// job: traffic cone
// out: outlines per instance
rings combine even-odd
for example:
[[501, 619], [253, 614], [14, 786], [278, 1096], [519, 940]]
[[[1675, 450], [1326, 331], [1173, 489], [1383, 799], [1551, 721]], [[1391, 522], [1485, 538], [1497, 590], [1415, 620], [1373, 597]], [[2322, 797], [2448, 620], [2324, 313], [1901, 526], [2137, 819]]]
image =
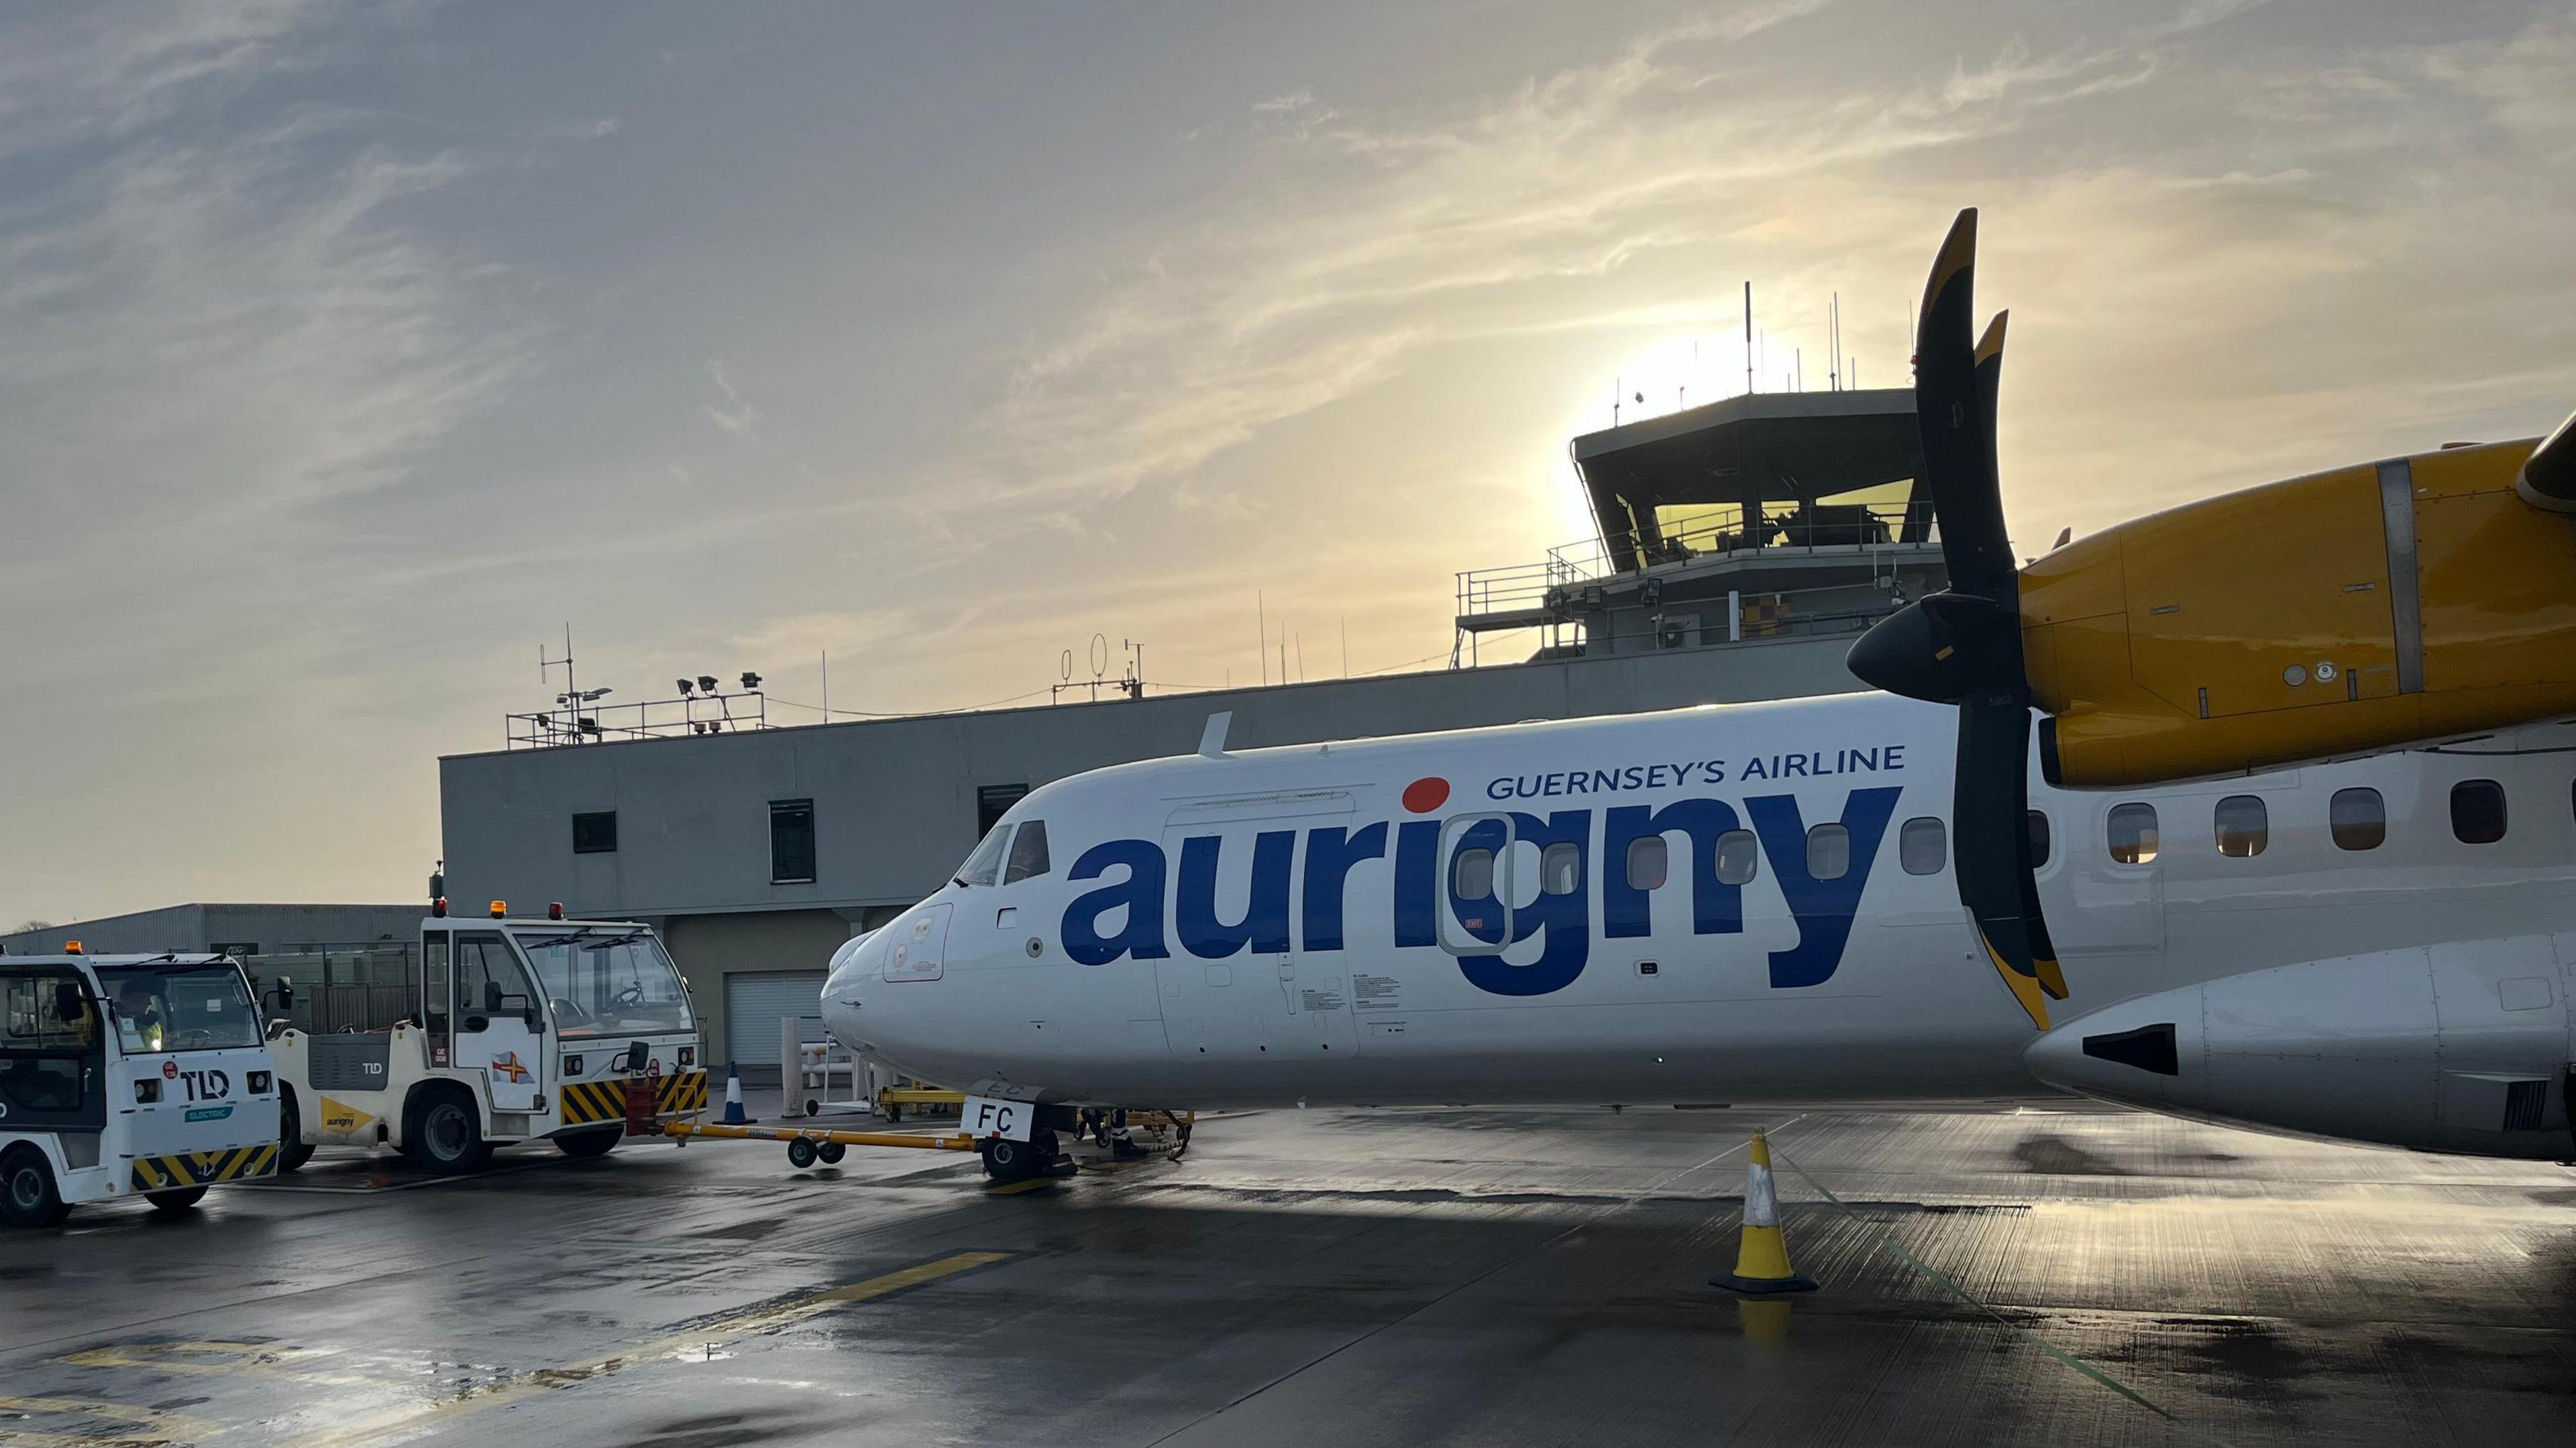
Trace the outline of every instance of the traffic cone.
[[1758, 1127], [1750, 1143], [1747, 1187], [1745, 1192], [1738, 1262], [1732, 1275], [1711, 1279], [1713, 1285], [1748, 1294], [1778, 1294], [1816, 1290], [1816, 1283], [1793, 1272], [1778, 1219], [1777, 1203], [1766, 1136]]
[[729, 1061], [725, 1107], [720, 1124], [733, 1125], [750, 1124], [745, 1112], [738, 1068], [738, 1064]]

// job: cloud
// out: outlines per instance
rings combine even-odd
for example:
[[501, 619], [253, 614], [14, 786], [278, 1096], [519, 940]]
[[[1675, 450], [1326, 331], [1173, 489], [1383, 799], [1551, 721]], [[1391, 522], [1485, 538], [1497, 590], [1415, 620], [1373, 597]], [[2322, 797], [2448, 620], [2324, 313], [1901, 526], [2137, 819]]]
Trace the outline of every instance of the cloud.
[[759, 410], [744, 399], [721, 360], [710, 360], [707, 364], [708, 375], [722, 396], [722, 405], [708, 405], [705, 410], [710, 419], [728, 435], [739, 437], [754, 436], [761, 417]]

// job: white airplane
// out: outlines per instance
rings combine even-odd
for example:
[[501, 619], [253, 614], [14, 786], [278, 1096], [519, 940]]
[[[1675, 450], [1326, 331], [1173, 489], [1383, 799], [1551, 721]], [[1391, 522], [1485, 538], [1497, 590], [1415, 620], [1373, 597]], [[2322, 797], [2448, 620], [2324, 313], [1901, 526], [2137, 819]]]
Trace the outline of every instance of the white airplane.
[[832, 1034], [918, 1076], [1030, 1107], [1033, 1145], [987, 1144], [995, 1175], [1044, 1170], [1074, 1106], [1952, 1099], [2069, 1091], [2232, 1124], [2453, 1152], [2568, 1158], [2576, 1079], [2576, 734], [2575, 533], [2532, 511], [2576, 503], [2576, 436], [2445, 452], [2299, 479], [2143, 520], [2013, 570], [1994, 481], [1990, 425], [2002, 327], [1967, 345], [1974, 213], [1964, 214], [1935, 268], [1925, 306], [1917, 398], [1953, 582], [1856, 646], [1852, 667], [1884, 692], [1227, 753], [1218, 719], [1199, 754], [1112, 767], [1048, 784], [1019, 801], [940, 891], [835, 955], [821, 1005]]

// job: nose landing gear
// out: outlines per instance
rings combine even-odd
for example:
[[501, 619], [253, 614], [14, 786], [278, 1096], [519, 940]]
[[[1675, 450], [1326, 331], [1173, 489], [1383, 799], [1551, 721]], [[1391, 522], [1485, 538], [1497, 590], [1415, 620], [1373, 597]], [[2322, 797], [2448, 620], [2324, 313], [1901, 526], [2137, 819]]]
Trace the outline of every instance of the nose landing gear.
[[1072, 1176], [1074, 1164], [1062, 1155], [1059, 1141], [1054, 1131], [1042, 1128], [1032, 1132], [1030, 1141], [1023, 1143], [996, 1137], [983, 1140], [978, 1146], [987, 1175], [996, 1182], [1011, 1183], [1051, 1176]]

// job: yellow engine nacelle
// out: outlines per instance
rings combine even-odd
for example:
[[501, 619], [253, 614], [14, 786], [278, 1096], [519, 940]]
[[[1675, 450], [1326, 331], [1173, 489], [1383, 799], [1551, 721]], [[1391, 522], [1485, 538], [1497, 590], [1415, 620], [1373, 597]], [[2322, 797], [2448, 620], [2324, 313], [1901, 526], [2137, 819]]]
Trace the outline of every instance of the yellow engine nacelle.
[[2536, 440], [2451, 449], [2276, 483], [2138, 519], [2056, 550], [2022, 571], [2020, 608], [2028, 676], [2042, 722], [2042, 765], [2050, 781], [2074, 787], [2128, 785], [2233, 772], [2380, 749], [2576, 712], [2576, 518], [2516, 494]]

